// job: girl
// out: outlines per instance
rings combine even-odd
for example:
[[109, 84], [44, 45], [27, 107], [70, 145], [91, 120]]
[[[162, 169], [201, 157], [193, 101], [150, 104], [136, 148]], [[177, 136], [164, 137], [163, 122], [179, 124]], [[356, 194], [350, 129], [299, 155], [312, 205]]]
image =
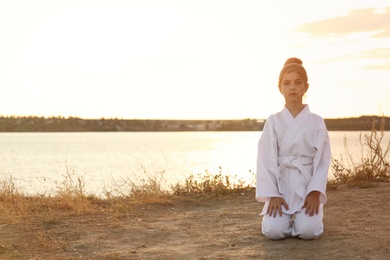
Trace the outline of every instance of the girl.
[[271, 115], [266, 121], [258, 146], [258, 152], [256, 182], [256, 199], [261, 202], [265, 202], [261, 215], [263, 215], [262, 226], [262, 233], [270, 239], [277, 240], [292, 236], [304, 239], [313, 239], [323, 234], [323, 205], [326, 201], [326, 186], [331, 154], [328, 134], [323, 118], [310, 112], [308, 104], [303, 104], [302, 100], [309, 87], [307, 74], [299, 58], [290, 58], [285, 63], [280, 73], [279, 80], [279, 90], [285, 99], [285, 107], [281, 112]]

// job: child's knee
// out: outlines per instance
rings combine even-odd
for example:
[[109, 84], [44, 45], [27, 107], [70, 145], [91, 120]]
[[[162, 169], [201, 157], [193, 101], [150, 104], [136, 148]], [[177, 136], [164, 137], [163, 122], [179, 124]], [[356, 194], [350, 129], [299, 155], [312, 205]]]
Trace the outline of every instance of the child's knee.
[[296, 230], [297, 235], [302, 239], [306, 240], [310, 240], [318, 238], [323, 232], [323, 226], [321, 225], [313, 225], [315, 226], [309, 225], [300, 225]]
[[315, 239], [321, 235], [321, 233], [312, 232], [314, 231], [312, 230], [305, 230], [305, 231], [300, 233], [299, 237], [302, 239], [306, 240], [310, 240]]
[[293, 236], [297, 236], [305, 240], [309, 240], [317, 238], [323, 233], [323, 215], [322, 208], [320, 208], [320, 213], [316, 215], [312, 216], [309, 216], [302, 212], [297, 213], [294, 223], [293, 228]]
[[262, 226], [262, 233], [269, 239], [274, 240], [278, 240], [283, 239], [289, 236], [290, 236], [290, 231], [289, 233], [288, 227], [284, 227], [284, 226], [277, 223], [273, 223], [272, 225]]
[[270, 230], [264, 231], [263, 229], [262, 233], [269, 239], [274, 240], [280, 240], [285, 238], [284, 234], [278, 230]]

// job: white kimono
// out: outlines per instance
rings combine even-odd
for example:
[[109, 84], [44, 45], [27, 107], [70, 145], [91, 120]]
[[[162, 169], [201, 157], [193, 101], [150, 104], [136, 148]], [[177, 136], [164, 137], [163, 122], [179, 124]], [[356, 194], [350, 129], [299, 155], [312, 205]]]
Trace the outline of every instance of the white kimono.
[[256, 199], [261, 202], [266, 202], [261, 215], [265, 215], [267, 211], [269, 201], [271, 197], [283, 197], [288, 205], [289, 211], [282, 207], [282, 212], [288, 214], [293, 214], [301, 210], [307, 195], [314, 190], [321, 192], [320, 199], [320, 203], [323, 204], [327, 201], [326, 192], [327, 179], [331, 155], [329, 137], [323, 118], [311, 112], [307, 104], [295, 119], [286, 107], [281, 112], [271, 115], [266, 122], [258, 144], [258, 151], [256, 181]]

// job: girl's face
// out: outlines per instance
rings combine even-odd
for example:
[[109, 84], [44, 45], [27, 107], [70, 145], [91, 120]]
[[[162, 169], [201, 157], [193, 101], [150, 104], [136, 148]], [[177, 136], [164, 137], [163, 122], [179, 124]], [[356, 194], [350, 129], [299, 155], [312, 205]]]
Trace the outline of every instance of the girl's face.
[[308, 90], [309, 84], [305, 82], [298, 72], [294, 71], [292, 71], [284, 74], [282, 78], [281, 84], [279, 88], [280, 91], [284, 97], [286, 101], [286, 103], [289, 103], [294, 102], [292, 103], [298, 102], [302, 103], [302, 99], [307, 90]]

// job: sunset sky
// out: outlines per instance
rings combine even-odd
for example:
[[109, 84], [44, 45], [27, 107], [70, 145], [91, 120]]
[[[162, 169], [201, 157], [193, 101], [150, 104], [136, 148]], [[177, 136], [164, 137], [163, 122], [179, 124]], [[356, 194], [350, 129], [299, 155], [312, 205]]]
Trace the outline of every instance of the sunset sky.
[[283, 108], [284, 101], [277, 87], [278, 75], [287, 57], [301, 57], [308, 73], [310, 86], [306, 100], [312, 111], [326, 118], [353, 117], [364, 115], [390, 115], [390, 0], [333, 0], [323, 1], [301, 0], [260, 1], [228, 0], [141, 0], [137, 1], [103, 0], [33, 0], [0, 1], [0, 116], [72, 116], [84, 118], [163, 119], [228, 119], [265, 118]]

